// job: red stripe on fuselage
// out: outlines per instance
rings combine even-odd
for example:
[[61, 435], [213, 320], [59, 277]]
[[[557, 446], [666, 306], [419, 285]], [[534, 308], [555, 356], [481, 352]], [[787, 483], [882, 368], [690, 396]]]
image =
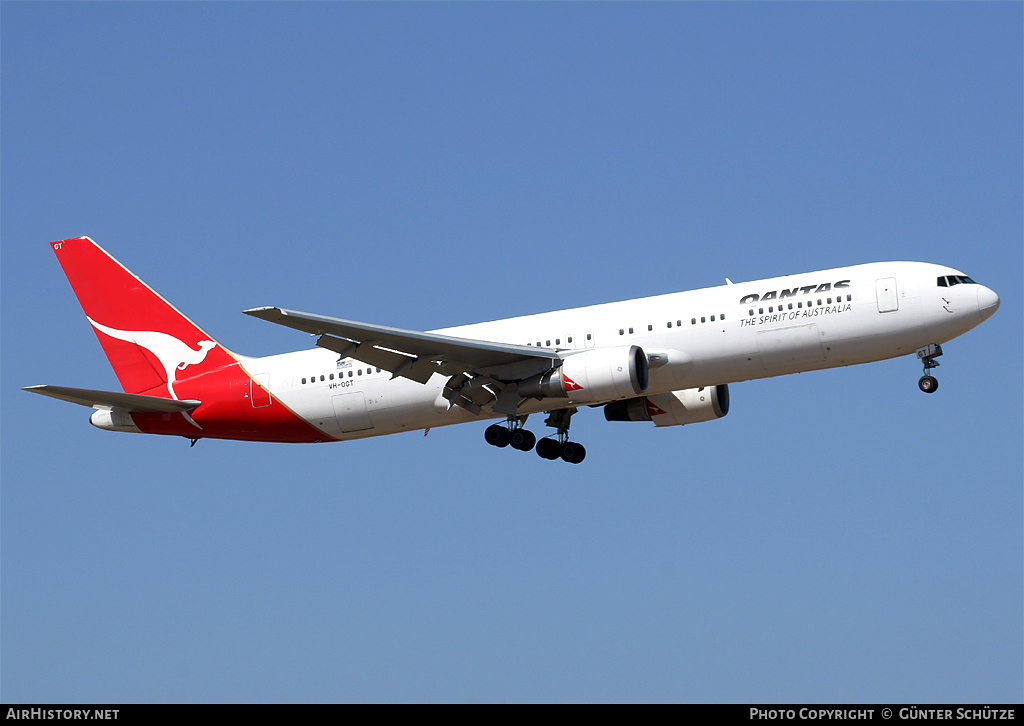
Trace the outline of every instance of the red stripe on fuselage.
[[139, 429], [145, 433], [183, 436], [189, 438], [212, 438], [285, 443], [309, 443], [333, 440], [272, 396], [270, 405], [253, 408], [250, 397], [251, 385], [257, 385], [235, 360], [231, 363], [178, 381], [175, 385], [176, 392], [182, 400], [200, 400], [204, 403], [188, 414], [201, 428], [194, 425], [182, 414], [134, 413], [132, 417]]

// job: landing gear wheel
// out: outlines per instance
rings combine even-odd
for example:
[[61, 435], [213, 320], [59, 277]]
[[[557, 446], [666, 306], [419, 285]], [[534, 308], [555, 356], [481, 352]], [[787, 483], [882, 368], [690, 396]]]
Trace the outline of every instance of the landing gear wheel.
[[569, 441], [561, 445], [560, 450], [560, 455], [563, 460], [569, 463], [578, 464], [582, 462], [586, 455], [586, 449], [580, 444]]
[[485, 440], [492, 445], [501, 448], [506, 447], [510, 443], [511, 435], [509, 431], [505, 426], [499, 424], [495, 424], [488, 427], [485, 431]]
[[534, 446], [536, 442], [536, 436], [530, 431], [522, 428], [518, 428], [510, 431], [510, 443], [513, 448], [522, 451], [530, 451]]
[[536, 442], [536, 452], [541, 458], [549, 460], [556, 460], [561, 454], [561, 446], [557, 440], [545, 438]]
[[918, 386], [921, 391], [927, 393], [934, 393], [938, 387], [938, 382], [936, 378], [930, 375], [931, 370], [940, 366], [939, 362], [935, 359], [943, 354], [941, 346], [937, 344], [930, 344], [917, 349], [916, 353], [918, 358], [922, 361], [924, 367], [923, 376], [919, 379]]

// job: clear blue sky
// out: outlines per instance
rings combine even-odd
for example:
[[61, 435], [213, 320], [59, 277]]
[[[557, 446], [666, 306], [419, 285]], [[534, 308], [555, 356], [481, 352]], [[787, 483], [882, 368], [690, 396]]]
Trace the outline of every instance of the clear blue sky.
[[[2, 215], [2, 569], [0, 698], [9, 701], [675, 701], [1002, 702], [1022, 699], [1022, 158], [1022, 5], [1018, 3], [650, 3], [646, 4], [44, 3], [0, 3]], [[732, 410], [724, 420], [678, 428], [606, 423], [598, 409], [580, 412], [572, 432], [590, 451], [580, 467], [486, 446], [482, 423], [331, 446], [265, 445], [112, 434], [89, 427], [87, 410], [18, 391], [34, 383], [117, 389], [115, 379], [47, 243], [88, 234], [230, 348], [255, 356], [309, 347], [309, 337], [239, 314], [269, 304], [407, 328], [426, 329], [869, 261], [907, 258], [953, 265], [1001, 294], [1002, 309], [980, 328], [945, 346], [936, 396], [917, 391], [920, 365], [912, 358], [732, 386]]]

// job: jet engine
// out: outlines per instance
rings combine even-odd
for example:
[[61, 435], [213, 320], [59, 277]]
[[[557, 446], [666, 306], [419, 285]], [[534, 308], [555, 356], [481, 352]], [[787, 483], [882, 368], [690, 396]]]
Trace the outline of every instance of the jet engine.
[[632, 397], [645, 393], [648, 383], [648, 359], [641, 347], [634, 345], [594, 349], [568, 356], [562, 360], [561, 366], [519, 382], [518, 386], [519, 394], [524, 397], [547, 398], [569, 398], [572, 402], [587, 403], [600, 403], [606, 401]]
[[611, 421], [653, 421], [658, 427], [702, 422], [724, 417], [729, 411], [729, 393], [727, 384], [639, 397], [610, 403], [605, 406], [605, 419]]

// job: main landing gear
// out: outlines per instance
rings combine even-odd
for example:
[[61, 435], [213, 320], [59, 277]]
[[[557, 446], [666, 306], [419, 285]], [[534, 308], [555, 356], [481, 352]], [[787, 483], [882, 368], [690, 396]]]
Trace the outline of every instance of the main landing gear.
[[923, 362], [924, 368], [924, 375], [919, 379], [918, 386], [921, 391], [927, 393], [934, 393], [938, 387], [938, 380], [930, 374], [930, 370], [941, 365], [934, 359], [942, 355], [942, 350], [939, 344], [930, 344], [917, 350], [917, 356]]
[[485, 431], [485, 439], [489, 444], [501, 448], [511, 445], [514, 449], [525, 451], [532, 450], [536, 442], [535, 434], [521, 427], [525, 417], [521, 420], [516, 417], [509, 417], [505, 425], [495, 424], [488, 427]]
[[569, 463], [578, 464], [582, 462], [587, 454], [583, 445], [568, 440], [568, 434], [571, 416], [577, 412], [575, 408], [553, 410], [545, 421], [546, 426], [556, 427], [555, 438], [543, 438], [537, 444], [537, 454], [543, 458], [551, 460], [559, 458]]
[[542, 458], [552, 460], [560, 458], [567, 462], [577, 464], [582, 462], [586, 455], [586, 450], [581, 444], [567, 440], [570, 418], [576, 411], [575, 409], [561, 409], [550, 413], [544, 423], [557, 429], [555, 438], [545, 437], [538, 441], [533, 433], [522, 427], [527, 417], [508, 417], [506, 424], [494, 424], [485, 429], [485, 439], [489, 444], [502, 448], [510, 445], [514, 448], [523, 451], [529, 451], [536, 445], [537, 454]]

